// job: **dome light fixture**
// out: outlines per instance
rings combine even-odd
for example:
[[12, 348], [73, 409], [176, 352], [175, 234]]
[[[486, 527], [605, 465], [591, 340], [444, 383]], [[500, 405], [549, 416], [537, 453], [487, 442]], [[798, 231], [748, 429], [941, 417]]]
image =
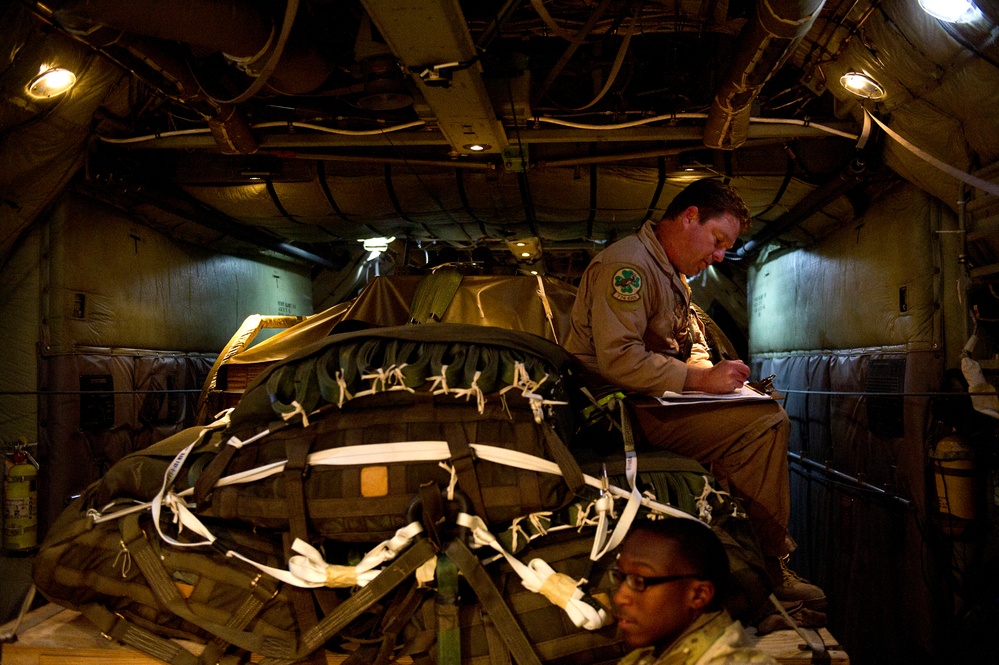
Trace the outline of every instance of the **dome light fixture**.
[[473, 152], [482, 152], [491, 149], [491, 145], [485, 144], [477, 144], [467, 144], [463, 145], [463, 149], [469, 150]]
[[846, 90], [855, 95], [862, 98], [876, 100], [883, 98], [885, 95], [885, 90], [880, 84], [867, 74], [858, 72], [849, 72], [840, 77], [840, 83]]
[[42, 65], [39, 74], [30, 81], [27, 86], [27, 92], [33, 99], [48, 99], [65, 93], [75, 85], [77, 79], [74, 73], [66, 69]]
[[925, 12], [942, 21], [949, 23], [967, 23], [982, 18], [982, 13], [971, 0], [918, 0], [920, 6]]
[[387, 250], [389, 246], [395, 239], [395, 237], [378, 237], [374, 238], [369, 238], [360, 240], [364, 250], [370, 252], [375, 256]]

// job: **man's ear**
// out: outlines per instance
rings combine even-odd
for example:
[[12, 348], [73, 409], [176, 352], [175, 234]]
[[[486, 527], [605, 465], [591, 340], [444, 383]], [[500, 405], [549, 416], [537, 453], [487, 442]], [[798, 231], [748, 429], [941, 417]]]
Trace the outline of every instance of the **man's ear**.
[[682, 218], [685, 224], [695, 224], [699, 223], [699, 211], [697, 206], [690, 206], [684, 210], [682, 214]]
[[698, 580], [690, 587], [689, 604], [692, 609], [700, 610], [707, 606], [712, 600], [715, 593], [715, 589], [712, 582], [705, 580]]

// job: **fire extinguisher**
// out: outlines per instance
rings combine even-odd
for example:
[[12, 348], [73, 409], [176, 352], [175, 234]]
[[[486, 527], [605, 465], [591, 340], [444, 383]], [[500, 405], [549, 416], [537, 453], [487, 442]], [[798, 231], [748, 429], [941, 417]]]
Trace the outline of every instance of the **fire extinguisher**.
[[974, 451], [966, 442], [964, 438], [956, 433], [952, 433], [939, 440], [930, 452], [930, 458], [933, 462], [936, 494], [941, 529], [949, 535], [960, 536], [977, 517], [976, 502], [976, 475]]
[[4, 489], [4, 549], [8, 551], [22, 551], [34, 548], [37, 544], [38, 507], [36, 486], [38, 470], [38, 464], [26, 449], [26, 441], [22, 438], [21, 442], [8, 456]]

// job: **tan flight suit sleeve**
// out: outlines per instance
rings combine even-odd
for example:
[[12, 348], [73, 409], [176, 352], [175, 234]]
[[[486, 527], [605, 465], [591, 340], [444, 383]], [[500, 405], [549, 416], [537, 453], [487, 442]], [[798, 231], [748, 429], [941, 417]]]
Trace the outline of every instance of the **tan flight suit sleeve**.
[[700, 367], [709, 367], [713, 366], [709, 345], [706, 339], [706, 330], [704, 324], [691, 308], [690, 317], [692, 322], [688, 328], [692, 337], [692, 348], [690, 357], [687, 361], [688, 365]]
[[[682, 360], [648, 350], [646, 342], [649, 318], [653, 312], [673, 312], [671, 294], [664, 294], [657, 284], [638, 266], [618, 263], [592, 265], [585, 276], [591, 298], [590, 323], [598, 369], [603, 377], [626, 390], [660, 397], [665, 391], [681, 392], [686, 378], [687, 366]], [[625, 292], [629, 287], [621, 285], [621, 277], [629, 270], [634, 271], [641, 281], [638, 287]]]

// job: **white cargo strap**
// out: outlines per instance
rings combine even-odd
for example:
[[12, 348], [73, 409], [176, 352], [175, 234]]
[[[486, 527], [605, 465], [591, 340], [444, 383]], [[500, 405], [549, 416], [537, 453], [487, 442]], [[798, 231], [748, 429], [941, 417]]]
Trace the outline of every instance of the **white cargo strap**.
[[[430, 440], [346, 446], [313, 453], [308, 456], [307, 463], [314, 466], [379, 464], [416, 461], [442, 462], [450, 459], [451, 454], [446, 441], [436, 441]], [[491, 445], [473, 443], [469, 445], [477, 458], [529, 471], [561, 475], [561, 471], [557, 464], [547, 459]], [[279, 460], [259, 467], [222, 477], [214, 486], [222, 487], [255, 482], [283, 472], [286, 464], [286, 460]], [[696, 519], [684, 511], [639, 495], [640, 504], [657, 512], [673, 516]], [[106, 521], [151, 508], [153, 501], [129, 507], [116, 512], [103, 515], [94, 514], [95, 522]], [[616, 498], [631, 498], [636, 494], [610, 484], [606, 489], [608, 493]], [[586, 485], [599, 489], [605, 488], [602, 481], [590, 475], [582, 474]], [[188, 488], [174, 495], [179, 498], [193, 495], [193, 488]], [[176, 458], [170, 469], [180, 467]], [[186, 449], [180, 454], [185, 458], [190, 451]]]
[[393, 559], [411, 544], [413, 539], [423, 531], [422, 524], [414, 521], [396, 531], [393, 537], [380, 543], [367, 553], [357, 565], [351, 566], [328, 564], [318, 550], [301, 539], [295, 539], [291, 549], [299, 554], [289, 559], [289, 572], [310, 588], [321, 586], [336, 588], [348, 588], [356, 586], [364, 586], [378, 575], [381, 571], [375, 568]]
[[605, 624], [607, 618], [605, 610], [597, 608], [583, 600], [584, 593], [579, 587], [585, 580], [577, 581], [569, 576], [556, 572], [544, 561], [536, 557], [526, 565], [506, 551], [480, 518], [466, 513], [459, 513], [456, 519], [457, 524], [469, 529], [472, 547], [488, 546], [502, 555], [520, 578], [524, 587], [530, 591], [539, 593], [564, 610], [575, 626], [589, 630], [597, 630]]
[[553, 340], [557, 343], [559, 342], [554, 323], [554, 317], [550, 302], [546, 294], [543, 278], [539, 275], [536, 276], [539, 287], [537, 293], [542, 303], [546, 318], [547, 319], [553, 334]]
[[[288, 570], [271, 567], [247, 558], [233, 550], [225, 550], [226, 556], [239, 559], [276, 579], [298, 587], [313, 588], [324, 586], [339, 587], [364, 586], [380, 573], [374, 567], [392, 559], [412, 542], [413, 538], [423, 530], [419, 523], [413, 522], [397, 531], [391, 539], [384, 541], [371, 550], [356, 567], [328, 565], [316, 549], [297, 538], [291, 549], [304, 556], [291, 558]], [[191, 547], [213, 545], [217, 539], [210, 531], [189, 509], [185, 501], [176, 493], [161, 490], [161, 494], [150, 505], [155, 528], [164, 542], [180, 547]], [[174, 514], [173, 522], [178, 525], [178, 536], [186, 527], [205, 539], [198, 542], [181, 542], [163, 532], [159, 519], [162, 506], [169, 508]], [[164, 488], [171, 483], [177, 474], [171, 472], [180, 466], [194, 444], [190, 445], [174, 460], [165, 476]]]
[[[203, 428], [196, 439], [179, 453], [169, 465], [164, 475], [164, 480], [158, 493], [151, 502], [151, 508], [153, 524], [160, 536], [164, 541], [179, 547], [189, 547], [212, 544], [215, 538], [187, 508], [186, 503], [175, 494], [171, 489], [185, 461], [193, 449], [201, 443], [208, 432], [225, 427], [229, 424], [230, 409], [222, 413], [220, 418]], [[186, 526], [207, 540], [196, 543], [186, 543], [175, 540], [163, 533], [160, 523], [160, 513], [164, 503], [174, 512], [174, 521], [178, 526], [178, 535]]]
[[[620, 419], [623, 442], [625, 450], [625, 475], [630, 487], [630, 493], [624, 509], [613, 531], [607, 536], [608, 515], [602, 504], [598, 501], [598, 527], [590, 557], [592, 561], [598, 561], [608, 552], [616, 548], [624, 540], [637, 514], [639, 507], [650, 500], [640, 493], [637, 487], [638, 460], [629, 419], [624, 401], [616, 398], [611, 401], [612, 407], [616, 404], [620, 409]], [[608, 495], [608, 490], [603, 488], [601, 499]], [[605, 470], [604, 486], [607, 487]]]

